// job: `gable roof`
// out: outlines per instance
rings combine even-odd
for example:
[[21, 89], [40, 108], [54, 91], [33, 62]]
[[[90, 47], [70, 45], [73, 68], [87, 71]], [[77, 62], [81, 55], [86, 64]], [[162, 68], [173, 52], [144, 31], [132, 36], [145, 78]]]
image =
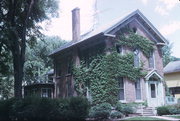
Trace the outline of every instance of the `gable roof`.
[[155, 34], [159, 37], [162, 42], [163, 43], [167, 43], [167, 41], [160, 33], [152, 24], [139, 10], [135, 10], [135, 11], [131, 13], [126, 15], [127, 16], [122, 16], [122, 17], [113, 21], [109, 24], [107, 24], [104, 26], [91, 31], [83, 35], [82, 35], [80, 40], [75, 42], [72, 41], [62, 46], [51, 53], [50, 56], [51, 56], [58, 53], [63, 50], [67, 49], [67, 48], [75, 46], [82, 42], [87, 40], [93, 37], [100, 35], [104, 35], [108, 34], [114, 29], [125, 22], [125, 21], [129, 19], [133, 16], [135, 15], [139, 15], [140, 17], [144, 22], [145, 23], [151, 28], [154, 33]]
[[180, 72], [180, 61], [174, 61], [169, 63], [165, 66], [164, 71], [164, 73], [167, 74], [169, 73]]

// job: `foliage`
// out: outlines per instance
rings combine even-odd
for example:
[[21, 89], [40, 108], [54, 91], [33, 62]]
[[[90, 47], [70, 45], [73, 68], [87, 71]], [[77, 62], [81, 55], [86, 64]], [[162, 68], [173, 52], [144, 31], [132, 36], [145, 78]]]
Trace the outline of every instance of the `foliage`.
[[46, 79], [44, 75], [48, 72], [46, 71], [48, 71], [53, 68], [52, 66], [53, 64], [52, 59], [51, 59], [47, 56], [54, 50], [61, 46], [66, 42], [62, 40], [59, 37], [55, 36], [48, 36], [50, 37], [45, 37], [41, 40], [38, 40], [34, 45], [28, 46], [27, 45], [26, 58], [25, 67], [24, 71], [25, 75], [24, 80], [27, 82], [41, 81], [45, 81]]
[[167, 44], [169, 45], [167, 45], [162, 48], [163, 62], [163, 66], [165, 67], [169, 62], [174, 61], [180, 60], [180, 58], [175, 58], [177, 57], [172, 56], [172, 50], [171, 52], [172, 48], [173, 45], [169, 43]]
[[151, 41], [144, 37], [133, 32], [132, 30], [125, 27], [125, 28], [121, 30], [118, 34], [118, 44], [123, 46], [132, 48], [133, 50], [135, 49], [139, 49], [143, 52], [146, 57], [149, 57], [150, 53], [151, 52], [155, 49], [153, 47], [154, 43], [151, 42]]
[[177, 104], [173, 105], [163, 106], [157, 107], [157, 114], [160, 115], [165, 115], [176, 114], [180, 114], [180, 104]]
[[[0, 3], [0, 34], [1, 32], [0, 39], [0, 48], [2, 48], [3, 48], [4, 44], [7, 48], [5, 49], [12, 53], [11, 59], [12, 57], [13, 65], [14, 72], [14, 92], [16, 97], [22, 97], [22, 89], [23, 71], [25, 59], [25, 55], [26, 45], [32, 43], [38, 38], [43, 36], [39, 30], [42, 28], [37, 24], [45, 20], [50, 19], [50, 17], [54, 17], [58, 14], [57, 11], [58, 7], [57, 0], [1, 0]], [[0, 49], [0, 52], [4, 50]]]
[[115, 105], [117, 106], [114, 108], [118, 111], [119, 111], [125, 115], [131, 114], [134, 113], [134, 109], [132, 104], [123, 104], [119, 102]]
[[93, 102], [95, 104], [106, 102], [108, 102], [112, 104], [116, 102], [117, 100], [119, 88], [118, 85], [118, 77], [123, 77], [128, 78], [131, 80], [135, 80], [143, 76], [143, 73], [141, 72], [141, 68], [135, 68], [134, 65], [133, 56], [132, 54], [122, 55], [121, 55], [116, 52], [112, 52], [111, 54], [107, 55], [98, 56], [94, 59], [92, 61], [89, 66], [90, 67], [84, 66], [86, 65], [82, 63], [79, 67], [75, 67], [74, 70], [75, 84], [75, 88], [77, 91], [79, 95], [83, 95], [86, 91], [86, 87], [90, 84], [90, 88]]
[[[118, 99], [118, 93], [119, 89], [118, 84], [118, 78], [120, 77], [127, 78], [133, 81], [137, 80], [137, 79], [142, 77], [142, 76], [146, 73], [142, 72], [141, 67], [134, 67], [134, 57], [132, 53], [129, 53], [125, 55], [118, 54], [113, 47], [112, 49], [111, 47], [111, 53], [107, 55], [99, 55], [93, 58], [88, 68], [84, 62], [80, 65], [81, 66], [75, 67], [73, 72], [75, 79], [75, 88], [79, 95], [83, 95], [87, 92], [87, 87], [89, 88], [92, 98], [92, 102], [95, 104], [106, 102], [110, 103], [111, 104], [115, 103]], [[144, 55], [148, 57], [151, 52], [154, 48], [153, 47], [154, 44], [149, 40], [139, 35], [134, 33], [130, 30], [125, 27], [118, 33], [117, 41], [116, 45], [117, 44], [133, 49], [140, 49], [144, 54]]]
[[74, 97], [67, 99], [54, 99], [46, 98], [32, 97], [28, 97], [24, 99], [15, 99], [15, 98], [8, 100], [1, 101], [0, 106], [0, 120], [25, 120], [29, 121], [34, 120], [84, 120], [88, 113], [89, 105], [89, 101], [88, 103], [87, 99], [79, 97]]
[[98, 119], [106, 119], [110, 116], [111, 110], [111, 104], [107, 103], [103, 103], [99, 104], [95, 106], [92, 107], [90, 111], [90, 117]]
[[[13, 96], [13, 75], [12, 60], [10, 51], [9, 51], [5, 45], [2, 45], [1, 49], [0, 47], [0, 99], [6, 99]], [[1, 41], [0, 43], [1, 45]]]
[[157, 110], [157, 114], [160, 115], [166, 115], [170, 114], [168, 107], [169, 106], [160, 106], [162, 107], [158, 107]]
[[121, 112], [117, 111], [113, 112], [112, 112], [110, 116], [112, 118], [122, 118], [123, 116], [123, 114]]

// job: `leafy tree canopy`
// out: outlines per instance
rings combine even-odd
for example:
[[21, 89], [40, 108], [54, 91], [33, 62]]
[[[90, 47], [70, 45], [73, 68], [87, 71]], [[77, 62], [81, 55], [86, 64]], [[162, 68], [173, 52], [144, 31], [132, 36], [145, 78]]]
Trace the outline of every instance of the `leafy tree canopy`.
[[[0, 3], [0, 48], [6, 47], [7, 50], [11, 52], [13, 64], [14, 76], [14, 85], [15, 93], [14, 93], [16, 97], [22, 97], [22, 82], [24, 74], [23, 70], [25, 61], [25, 56], [26, 46], [36, 40], [36, 38], [42, 37], [42, 35], [40, 31], [38, 31], [42, 28], [37, 24], [52, 17], [56, 17], [58, 14], [57, 10], [58, 8], [57, 0], [1, 0]], [[0, 49], [0, 51], [4, 51], [4, 49]]]

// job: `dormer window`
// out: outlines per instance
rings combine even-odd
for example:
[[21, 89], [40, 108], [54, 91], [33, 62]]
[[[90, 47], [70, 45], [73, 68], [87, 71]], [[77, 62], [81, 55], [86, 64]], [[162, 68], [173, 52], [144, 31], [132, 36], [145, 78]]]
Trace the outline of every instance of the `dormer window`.
[[119, 54], [123, 54], [123, 47], [120, 45], [116, 45], [116, 49]]
[[134, 51], [134, 65], [135, 67], [139, 67], [139, 60], [140, 62], [139, 57], [139, 51], [140, 50], [136, 49]]

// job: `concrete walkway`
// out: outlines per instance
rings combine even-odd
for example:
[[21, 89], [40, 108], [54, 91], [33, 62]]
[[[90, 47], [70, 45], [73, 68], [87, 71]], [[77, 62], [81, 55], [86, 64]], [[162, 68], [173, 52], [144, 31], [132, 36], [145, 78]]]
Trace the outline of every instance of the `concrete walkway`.
[[174, 121], [179, 121], [180, 119], [175, 118], [171, 117], [159, 116], [148, 116], [151, 117], [158, 118], [167, 120]]

